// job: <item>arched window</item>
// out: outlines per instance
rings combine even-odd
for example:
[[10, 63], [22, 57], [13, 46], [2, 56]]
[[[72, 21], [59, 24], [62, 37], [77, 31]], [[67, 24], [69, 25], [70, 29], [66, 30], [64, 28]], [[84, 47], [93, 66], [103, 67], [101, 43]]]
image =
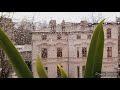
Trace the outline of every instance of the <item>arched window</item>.
[[109, 27], [107, 30], [107, 39], [111, 38], [111, 29]]

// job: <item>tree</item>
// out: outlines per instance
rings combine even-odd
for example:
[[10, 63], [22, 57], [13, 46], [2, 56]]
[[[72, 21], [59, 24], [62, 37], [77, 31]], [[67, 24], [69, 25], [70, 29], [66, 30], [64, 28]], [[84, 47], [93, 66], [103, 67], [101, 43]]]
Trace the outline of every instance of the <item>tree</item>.
[[15, 38], [15, 43], [18, 45], [31, 44], [32, 36], [31, 32], [35, 29], [35, 27], [34, 23], [27, 20], [28, 19], [23, 19], [20, 23], [20, 24], [14, 32]]
[[[10, 14], [12, 13], [7, 12], [9, 13], [5, 13], [1, 12], [0, 21], [0, 27], [3, 28], [4, 31], [10, 39], [14, 42], [14, 32], [13, 34], [14, 28], [14, 21], [13, 23], [12, 18], [14, 14], [13, 12], [12, 17]], [[9, 75], [11, 71], [12, 67], [9, 61], [7, 60], [5, 60], [5, 54], [1, 48], [0, 49], [0, 67], [1, 69], [0, 74], [0, 78], [7, 78]]]
[[103, 18], [102, 13], [98, 12], [91, 12], [90, 18], [92, 22], [93, 23], [97, 23]]

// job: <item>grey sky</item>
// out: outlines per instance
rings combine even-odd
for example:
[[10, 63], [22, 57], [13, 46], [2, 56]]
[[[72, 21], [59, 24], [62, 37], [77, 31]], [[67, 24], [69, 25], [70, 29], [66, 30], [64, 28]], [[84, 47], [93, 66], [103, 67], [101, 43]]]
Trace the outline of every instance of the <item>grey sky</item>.
[[[35, 21], [42, 21], [42, 23], [45, 19], [48, 23], [51, 19], [55, 19], [57, 23], [60, 23], [63, 19], [67, 22], [80, 22], [81, 20], [85, 20], [85, 19], [89, 21], [91, 21], [91, 13], [93, 12], [15, 12], [14, 17], [13, 15], [14, 20], [23, 20], [21, 19], [26, 18], [30, 20], [34, 17], [32, 16], [35, 16]], [[96, 18], [101, 15], [103, 17], [101, 18], [106, 18], [106, 21], [115, 21], [116, 17], [120, 17], [120, 12], [94, 12], [94, 14], [96, 17]]]

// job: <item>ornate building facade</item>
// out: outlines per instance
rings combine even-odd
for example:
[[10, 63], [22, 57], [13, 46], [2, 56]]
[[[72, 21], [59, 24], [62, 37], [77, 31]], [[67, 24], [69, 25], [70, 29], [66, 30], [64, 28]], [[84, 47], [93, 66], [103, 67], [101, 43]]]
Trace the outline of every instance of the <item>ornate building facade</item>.
[[[36, 63], [36, 57], [38, 54], [41, 58], [45, 68], [47, 71], [49, 77], [51, 78], [55, 78], [60, 77], [60, 73], [57, 67], [58, 64], [60, 64], [64, 69], [70, 78], [83, 78], [85, 67], [87, 56], [91, 39], [94, 30], [98, 23], [95, 23], [93, 24], [86, 21], [82, 21], [79, 23], [74, 23], [66, 22], [63, 20], [61, 24], [56, 25], [56, 20], [51, 20], [49, 26], [40, 30], [33, 31], [32, 34], [32, 71], [34, 76], [37, 77], [38, 77], [37, 73], [36, 72], [35, 61]], [[118, 60], [119, 53], [118, 46], [118, 37], [119, 25], [120, 25], [117, 21], [116, 23], [104, 23], [103, 27], [104, 29], [104, 36], [105, 36], [103, 61], [102, 70], [102, 77], [115, 78], [117, 77], [118, 67], [119, 65]]]

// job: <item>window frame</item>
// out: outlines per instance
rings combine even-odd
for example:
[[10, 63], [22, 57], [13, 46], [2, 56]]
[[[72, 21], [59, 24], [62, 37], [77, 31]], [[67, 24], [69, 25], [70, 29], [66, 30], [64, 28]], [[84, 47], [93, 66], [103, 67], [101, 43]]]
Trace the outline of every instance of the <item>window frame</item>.
[[63, 47], [57, 47], [57, 58], [62, 58], [63, 54], [62, 56], [63, 53], [61, 52], [63, 51], [62, 48]]
[[48, 67], [44, 67], [47, 73], [48, 73]]
[[41, 36], [42, 40], [47, 40], [47, 35], [45, 34]]
[[77, 34], [76, 37], [77, 39], [81, 39], [81, 35], [79, 34]]
[[77, 78], [80, 78], [80, 66], [77, 66]]
[[92, 35], [91, 34], [87, 34], [87, 39], [91, 39]]
[[79, 47], [77, 47], [77, 58], [81, 57], [80, 56], [79, 53], [80, 55]]
[[[57, 78], [61, 78], [62, 76], [60, 71], [57, 65]], [[64, 67], [60, 65], [62, 68]]]
[[[48, 58], [48, 52], [47, 48], [42, 48], [41, 49], [41, 57], [45, 59]], [[42, 50], [44, 49], [44, 51]], [[43, 56], [45, 55], [45, 57]], [[44, 55], [43, 54], [44, 52]]]
[[108, 58], [112, 57], [112, 47], [107, 47], [107, 56]]
[[62, 39], [62, 35], [60, 34], [57, 35], [57, 40], [61, 40]]
[[[87, 57], [87, 51], [87, 47], [82, 47], [82, 57]], [[86, 51], [84, 51], [85, 49]]]
[[111, 37], [111, 29], [109, 27], [107, 30], [107, 39], [110, 39]]

